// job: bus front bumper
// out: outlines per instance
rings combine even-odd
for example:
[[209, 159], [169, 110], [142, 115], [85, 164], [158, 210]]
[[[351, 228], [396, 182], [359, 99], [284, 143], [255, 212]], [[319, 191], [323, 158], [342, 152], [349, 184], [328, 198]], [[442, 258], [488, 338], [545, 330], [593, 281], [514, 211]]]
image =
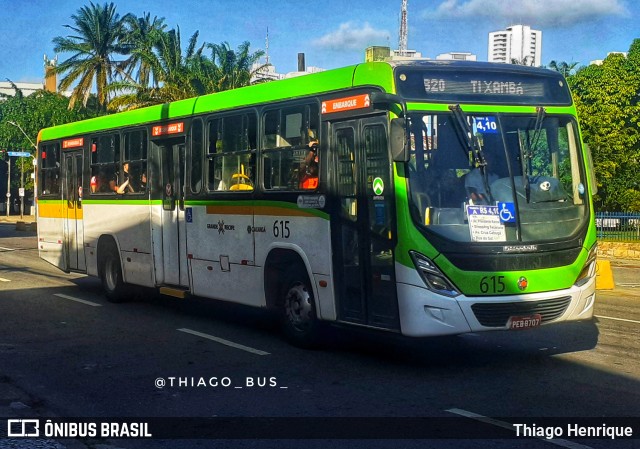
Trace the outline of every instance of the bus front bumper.
[[419, 337], [460, 334], [471, 332], [531, 328], [552, 323], [585, 320], [592, 318], [595, 298], [595, 276], [580, 287], [573, 286], [567, 289], [548, 292], [492, 297], [469, 297], [462, 295], [453, 298], [437, 294], [423, 287], [402, 283], [398, 283], [398, 299], [401, 333], [406, 336]]

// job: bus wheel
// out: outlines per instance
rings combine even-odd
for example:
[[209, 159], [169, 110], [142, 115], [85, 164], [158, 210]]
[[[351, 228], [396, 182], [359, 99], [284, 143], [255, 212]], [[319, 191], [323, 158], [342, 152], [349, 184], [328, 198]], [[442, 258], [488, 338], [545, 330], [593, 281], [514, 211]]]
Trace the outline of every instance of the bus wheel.
[[283, 331], [287, 339], [294, 345], [299, 347], [308, 349], [318, 347], [321, 335], [321, 324], [316, 316], [315, 303], [311, 286], [307, 276], [294, 272], [285, 283], [282, 296], [283, 300], [282, 307], [282, 323]]
[[111, 302], [118, 303], [123, 302], [127, 299], [126, 292], [126, 286], [123, 280], [119, 257], [116, 251], [112, 247], [107, 249], [103, 259], [102, 258], [101, 279], [103, 288], [107, 298]]

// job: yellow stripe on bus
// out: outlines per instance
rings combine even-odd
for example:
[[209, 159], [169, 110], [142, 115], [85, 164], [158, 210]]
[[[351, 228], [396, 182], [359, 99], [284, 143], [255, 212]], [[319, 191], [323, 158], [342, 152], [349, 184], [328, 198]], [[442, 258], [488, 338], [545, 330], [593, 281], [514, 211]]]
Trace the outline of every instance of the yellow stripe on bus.
[[58, 202], [54, 203], [40, 202], [38, 204], [38, 216], [41, 218], [59, 218], [76, 219], [83, 220], [83, 209], [71, 208], [67, 205], [67, 202]]

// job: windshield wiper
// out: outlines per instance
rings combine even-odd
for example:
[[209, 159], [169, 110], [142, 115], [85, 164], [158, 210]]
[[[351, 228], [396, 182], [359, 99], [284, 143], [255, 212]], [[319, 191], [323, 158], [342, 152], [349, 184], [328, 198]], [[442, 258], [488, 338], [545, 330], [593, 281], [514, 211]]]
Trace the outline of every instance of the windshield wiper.
[[455, 105], [449, 105], [449, 108], [453, 113], [459, 134], [467, 148], [473, 155], [475, 165], [480, 169], [484, 186], [489, 198], [490, 202], [493, 203], [493, 199], [488, 180], [487, 162], [484, 156], [483, 150], [478, 138], [474, 135], [471, 127], [464, 112], [461, 108], [459, 104]]
[[537, 113], [532, 136], [529, 140], [529, 135], [525, 141], [525, 145], [521, 145], [522, 172], [523, 174], [522, 179], [527, 203], [530, 203], [530, 191], [529, 168], [529, 163], [536, 151], [539, 140], [542, 133], [542, 127], [546, 112], [545, 108], [539, 105], [536, 109]]

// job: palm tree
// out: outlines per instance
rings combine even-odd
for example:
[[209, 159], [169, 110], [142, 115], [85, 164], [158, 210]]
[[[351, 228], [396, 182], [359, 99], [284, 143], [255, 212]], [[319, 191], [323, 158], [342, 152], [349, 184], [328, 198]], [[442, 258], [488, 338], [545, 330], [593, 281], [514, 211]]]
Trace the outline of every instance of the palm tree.
[[549, 63], [549, 68], [559, 72], [566, 78], [575, 73], [575, 68], [579, 63], [575, 62], [568, 63], [564, 61], [558, 62], [554, 60]]
[[113, 110], [127, 110], [189, 98], [207, 93], [202, 82], [202, 69], [204, 65], [202, 53], [205, 45], [197, 46], [198, 30], [191, 37], [185, 53], [182, 52], [180, 31], [178, 27], [167, 32], [160, 31], [157, 36], [153, 51], [145, 54], [144, 59], [154, 77], [153, 83], [148, 84], [130, 79], [113, 83], [108, 87], [112, 91], [125, 92], [112, 100], [108, 106]]
[[260, 50], [249, 54], [249, 50], [250, 42], [244, 41], [235, 52], [230, 47], [229, 42], [223, 42], [219, 45], [215, 44], [208, 44], [207, 47], [212, 50], [211, 57], [211, 62], [213, 70], [211, 78], [208, 82], [213, 92], [227, 90], [250, 85], [252, 77], [258, 72], [266, 67], [266, 64], [260, 65], [256, 64], [264, 54], [264, 51]]
[[125, 40], [130, 46], [131, 55], [128, 60], [124, 64], [130, 74], [137, 69], [137, 76], [134, 78], [140, 85], [147, 86], [151, 85], [158, 86], [158, 81], [157, 76], [154, 76], [152, 68], [156, 57], [153, 51], [163, 35], [166, 25], [163, 18], [158, 18], [156, 15], [152, 20], [150, 13], [146, 13], [141, 17], [137, 17], [132, 14], [127, 14], [123, 19], [127, 28]]
[[112, 59], [114, 55], [125, 55], [128, 51], [128, 47], [124, 41], [125, 33], [124, 22], [117, 13], [114, 3], [99, 5], [92, 3], [88, 6], [81, 7], [72, 17], [75, 25], [64, 25], [76, 34], [65, 37], [57, 37], [53, 38], [54, 50], [58, 53], [72, 53], [71, 57], [59, 64], [56, 68], [56, 73], [64, 75], [59, 84], [61, 90], [67, 90], [73, 83], [77, 82], [70, 99], [69, 108], [72, 108], [79, 100], [85, 107], [95, 80], [98, 104], [104, 111], [108, 102], [108, 92], [107, 87], [114, 78], [116, 73], [124, 74], [120, 61]]

